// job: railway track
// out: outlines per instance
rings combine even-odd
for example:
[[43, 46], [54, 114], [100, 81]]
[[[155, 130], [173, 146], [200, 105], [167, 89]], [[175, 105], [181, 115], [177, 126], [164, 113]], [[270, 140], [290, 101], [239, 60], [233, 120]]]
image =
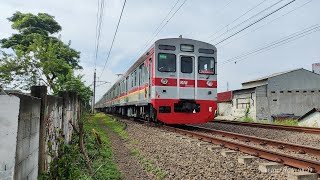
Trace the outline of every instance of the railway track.
[[[282, 153], [270, 150], [263, 148], [265, 146], [271, 146], [281, 150], [288, 150], [294, 152], [298, 154], [308, 154], [308, 155], [320, 157], [320, 149], [316, 148], [289, 143], [262, 138], [224, 131], [205, 128], [200, 127], [196, 126], [181, 126], [177, 127], [162, 125], [156, 123], [148, 122], [137, 119], [134, 120], [136, 121], [150, 126], [162, 128], [166, 130], [197, 139], [202, 141], [214, 144], [227, 148], [245, 153], [254, 156], [268, 160], [280, 163], [300, 169], [308, 170], [310, 172], [320, 174], [320, 161], [317, 161], [299, 157], [286, 153]], [[237, 140], [245, 142], [252, 142], [263, 147], [253, 146], [238, 142], [232, 140]], [[230, 138], [230, 140], [214, 137], [204, 133], [210, 133], [216, 135], [220, 135], [223, 137]]]
[[[208, 135], [203, 133], [209, 133], [218, 134], [233, 139], [237, 139], [242, 140], [246, 142], [255, 142], [263, 146], [272, 146], [276, 147], [280, 149], [284, 149], [291, 150], [300, 154], [307, 153], [314, 156], [320, 156], [320, 149], [288, 143], [250, 136], [239, 134], [227, 132], [216, 130], [207, 129], [198, 127], [190, 126], [186, 126], [187, 128], [176, 127], [168, 126], [161, 126], [165, 129], [177, 133], [195, 138], [199, 140], [211, 143], [234, 150], [239, 151], [261, 158], [280, 163], [294, 167], [303, 169], [320, 174], [320, 162], [291, 155], [284, 153], [277, 152], [254, 146], [248, 145], [242, 143], [215, 137]], [[196, 132], [200, 130], [202, 132]]]
[[214, 121], [210, 121], [210, 123], [218, 123], [229, 124], [246, 126], [262, 128], [270, 129], [274, 129], [290, 131], [301, 132], [313, 134], [320, 134], [320, 128], [311, 128], [307, 127], [289, 126], [280, 125], [266, 124], [258, 123], [242, 122], [238, 121], [220, 120], [212, 120]]

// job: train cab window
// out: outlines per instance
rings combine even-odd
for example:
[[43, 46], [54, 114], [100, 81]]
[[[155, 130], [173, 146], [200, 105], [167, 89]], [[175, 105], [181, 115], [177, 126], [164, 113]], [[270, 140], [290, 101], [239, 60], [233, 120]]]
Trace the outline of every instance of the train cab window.
[[189, 56], [182, 56], [181, 59], [181, 72], [184, 73], [192, 73], [193, 71], [193, 58]]
[[158, 71], [163, 72], [175, 72], [176, 70], [176, 55], [174, 54], [163, 53], [159, 53], [158, 56]]
[[199, 57], [198, 62], [198, 70], [199, 74], [214, 74], [214, 58], [212, 57]]
[[214, 54], [214, 50], [213, 49], [209, 49], [199, 48], [198, 52], [199, 50], [199, 53], [210, 54]]
[[176, 47], [171, 45], [159, 45], [159, 47], [158, 45], [159, 49], [164, 50], [168, 50], [175, 51], [176, 49]]

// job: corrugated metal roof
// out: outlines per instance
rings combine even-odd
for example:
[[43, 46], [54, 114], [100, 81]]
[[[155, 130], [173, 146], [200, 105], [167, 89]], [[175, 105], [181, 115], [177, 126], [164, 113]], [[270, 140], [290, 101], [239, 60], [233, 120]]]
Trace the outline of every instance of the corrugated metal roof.
[[266, 76], [259, 78], [244, 82], [241, 84], [245, 84], [254, 82], [266, 80], [273, 77], [281, 75], [292, 72], [294, 71], [304, 69], [302, 68], [297, 68], [299, 69], [295, 69], [281, 72], [276, 73]]
[[301, 116], [298, 120], [301, 120], [313, 113], [316, 112], [320, 112], [320, 108], [314, 108], [312, 109], [305, 114]]
[[218, 102], [227, 102], [232, 101], [232, 91], [225, 91], [227, 92], [222, 92], [217, 94], [217, 98]]

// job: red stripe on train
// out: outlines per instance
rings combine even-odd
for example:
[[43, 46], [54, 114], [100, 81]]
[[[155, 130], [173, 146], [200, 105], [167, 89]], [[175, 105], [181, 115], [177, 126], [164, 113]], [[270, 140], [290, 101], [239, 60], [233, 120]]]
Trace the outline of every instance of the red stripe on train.
[[[167, 84], [163, 84], [160, 80], [164, 78], [153, 78], [152, 83], [153, 86], [177, 86], [177, 79], [175, 78], [165, 78], [169, 81], [168, 82]], [[214, 80], [212, 86], [208, 86], [207, 83], [208, 80], [197, 80], [197, 87], [200, 88], [217, 88], [217, 81]], [[195, 80], [191, 79], [180, 79], [179, 83], [180, 85], [180, 87], [195, 87]]]

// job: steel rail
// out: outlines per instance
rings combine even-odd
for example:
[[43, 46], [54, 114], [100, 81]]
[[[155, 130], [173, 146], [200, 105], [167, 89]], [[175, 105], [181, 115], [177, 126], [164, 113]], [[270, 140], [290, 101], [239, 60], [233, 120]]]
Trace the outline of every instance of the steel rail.
[[214, 121], [210, 121], [210, 123], [219, 123], [230, 124], [248, 126], [261, 128], [274, 129], [290, 131], [303, 132], [313, 134], [320, 134], [320, 128], [301, 127], [297, 126], [292, 126], [278, 125], [268, 124], [258, 123], [242, 122], [238, 121], [220, 120], [212, 120]]
[[164, 129], [181, 134], [191, 136], [198, 139], [203, 141], [208, 142], [222, 146], [231, 149], [249, 154], [255, 156], [287, 165], [297, 168], [308, 170], [311, 172], [314, 172], [320, 174], [320, 162], [305, 159], [288, 155], [286, 154], [276, 152], [263, 149], [257, 147], [253, 147], [251, 146], [225, 140], [209, 136], [199, 133], [187, 130], [167, 126], [163, 126]]
[[307, 154], [311, 155], [320, 156], [320, 149], [308, 146], [306, 146], [290, 143], [274, 140], [252, 136], [236, 133], [229, 132], [225, 131], [217, 130], [195, 126], [187, 126], [203, 132], [218, 134], [222, 136], [223, 137], [229, 137], [229, 138], [241, 140], [247, 142], [253, 142], [258, 144], [262, 146], [271, 146], [275, 147], [279, 149], [284, 149], [293, 151], [300, 154]]

